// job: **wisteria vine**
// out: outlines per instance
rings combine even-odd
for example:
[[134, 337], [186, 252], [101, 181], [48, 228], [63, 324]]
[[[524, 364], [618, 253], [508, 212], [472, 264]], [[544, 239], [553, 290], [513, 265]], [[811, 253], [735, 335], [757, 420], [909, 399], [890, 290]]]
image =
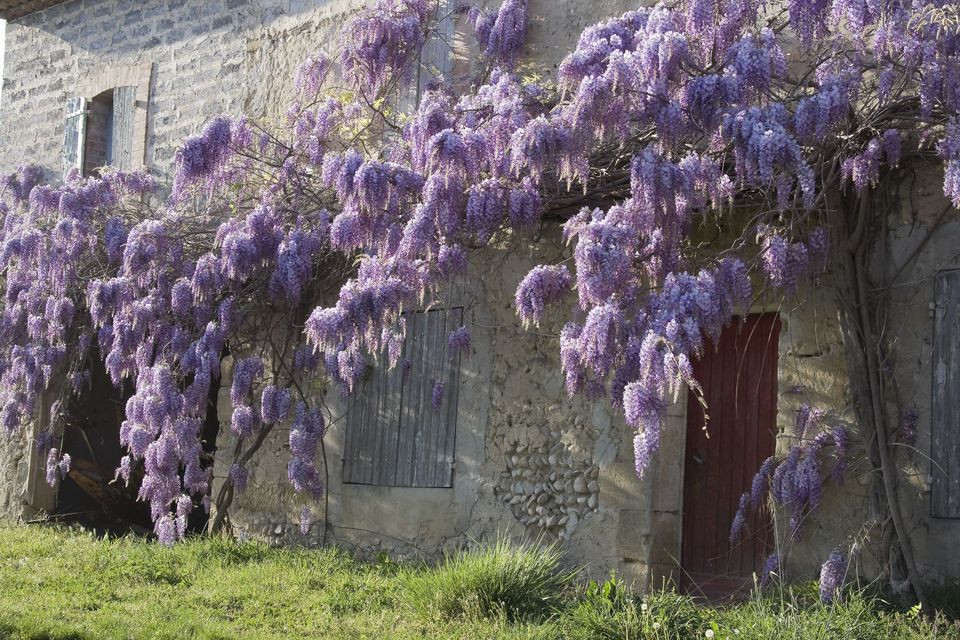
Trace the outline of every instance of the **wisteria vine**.
[[[187, 516], [198, 503], [210, 508], [211, 469], [202, 463], [200, 431], [211, 387], [228, 355], [233, 363], [229, 427], [238, 441], [234, 463], [216, 503], [220, 515], [248, 481], [247, 464], [272, 428], [290, 426], [289, 480], [297, 491], [319, 498], [324, 484], [316, 456], [331, 415], [309, 386], [320, 379], [347, 393], [354, 391], [371, 365], [397, 366], [406, 329], [403, 314], [466, 272], [469, 254], [495, 237], [518, 236], [560, 216], [573, 263], [536, 266], [516, 291], [516, 311], [524, 325], [540, 325], [556, 310], [569, 316], [558, 341], [568, 393], [607, 398], [635, 432], [636, 471], [642, 477], [658, 447], [666, 409], [685, 389], [700, 390], [691, 363], [761, 288], [791, 294], [805, 277], [826, 267], [830, 251], [831, 193], [869, 191], [882, 174], [915, 155], [938, 156], [945, 166], [944, 193], [960, 206], [960, 34], [942, 18], [956, 8], [949, 2], [829, 0], [765, 6], [758, 0], [679, 0], [642, 8], [587, 28], [552, 80], [533, 83], [520, 74], [529, 20], [526, 0], [507, 0], [495, 11], [463, 6], [485, 65], [466, 87], [442, 81], [426, 91], [409, 115], [383, 106], [416, 75], [422, 49], [441, 15], [429, 0], [378, 0], [358, 12], [344, 28], [336, 60], [321, 53], [306, 61], [295, 78], [296, 95], [279, 130], [240, 118], [218, 117], [180, 147], [169, 195], [146, 173], [109, 172], [48, 187], [35, 167], [23, 167], [3, 180], [2, 273], [5, 290], [0, 337], [0, 419], [9, 431], [37, 419], [41, 400], [52, 406], [44, 442], [51, 482], [70, 467], [53, 445], [67, 397], [81, 389], [91, 358], [100, 357], [114, 383], [133, 387], [121, 430], [123, 478], [142, 465], [141, 498], [149, 502], [158, 538], [168, 544], [183, 536]], [[742, 506], [756, 508], [768, 490], [799, 519], [819, 501], [819, 452], [829, 445], [845, 457], [846, 434], [833, 429], [794, 446], [783, 462], [767, 461]], [[691, 235], [710, 221], [735, 217], [745, 202], [753, 213], [741, 237], [723, 251], [702, 252]], [[469, 330], [463, 326], [449, 335], [449, 352], [470, 351]], [[446, 390], [437, 382], [431, 398], [437, 407]], [[807, 409], [803, 429], [819, 417]]]

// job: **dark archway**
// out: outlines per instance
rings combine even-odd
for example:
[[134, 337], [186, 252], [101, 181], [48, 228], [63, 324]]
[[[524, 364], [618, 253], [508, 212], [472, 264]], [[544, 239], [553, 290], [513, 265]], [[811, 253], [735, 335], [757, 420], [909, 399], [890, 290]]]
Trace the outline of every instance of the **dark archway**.
[[[91, 355], [89, 379], [69, 402], [60, 450], [72, 457], [71, 471], [62, 479], [57, 492], [56, 506], [50, 517], [55, 521], [79, 524], [98, 533], [150, 535], [153, 527], [147, 503], [136, 500], [143, 475], [142, 462], [133, 466], [129, 485], [118, 476], [117, 469], [125, 452], [118, 439], [126, 403], [132, 394], [128, 382], [119, 389], [114, 386], [104, 368], [102, 358], [96, 352]], [[211, 381], [202, 433], [203, 465], [212, 469], [220, 424], [217, 409], [217, 402], [221, 386], [220, 378]], [[206, 532], [209, 516], [205, 509], [198, 504], [188, 519], [187, 533], [198, 534]]]
[[69, 402], [63, 433], [62, 451], [70, 455], [72, 462], [70, 472], [62, 480], [58, 489], [55, 509], [52, 515], [56, 520], [77, 523], [100, 533], [122, 534], [129, 533], [148, 534], [152, 529], [147, 505], [136, 500], [142, 470], [136, 470], [128, 487], [115, 473], [124, 453], [119, 441], [120, 426], [123, 420], [125, 404], [131, 394], [126, 384], [120, 389], [114, 386], [104, 368], [98, 353], [94, 353], [90, 359], [90, 376], [79, 391]]

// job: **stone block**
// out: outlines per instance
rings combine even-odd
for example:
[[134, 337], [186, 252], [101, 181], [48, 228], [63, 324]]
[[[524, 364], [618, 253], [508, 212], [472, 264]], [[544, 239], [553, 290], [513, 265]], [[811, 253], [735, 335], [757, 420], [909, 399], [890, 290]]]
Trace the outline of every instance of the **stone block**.
[[680, 560], [680, 552], [682, 517], [679, 513], [653, 512], [651, 516], [651, 528], [649, 558], [650, 564], [674, 564]]
[[650, 534], [650, 512], [645, 510], [631, 509], [626, 509], [619, 512], [616, 522], [617, 531], [616, 540], [616, 552], [619, 557], [626, 558], [637, 561], [641, 560], [645, 561], [649, 554]]

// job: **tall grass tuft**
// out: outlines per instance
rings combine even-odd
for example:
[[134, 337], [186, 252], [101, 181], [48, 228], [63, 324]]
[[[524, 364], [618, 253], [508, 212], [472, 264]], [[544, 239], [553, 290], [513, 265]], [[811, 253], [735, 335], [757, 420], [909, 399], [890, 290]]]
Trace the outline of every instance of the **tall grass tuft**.
[[437, 567], [408, 571], [404, 575], [405, 600], [421, 615], [429, 619], [438, 618], [447, 620], [472, 617], [495, 618], [503, 617], [509, 621], [542, 619], [558, 609], [573, 584], [574, 574], [562, 568], [562, 554], [555, 545], [541, 546], [535, 543], [513, 544], [502, 539], [491, 545], [447, 555]]
[[649, 592], [643, 600], [635, 594], [613, 573], [608, 580], [600, 584], [590, 580], [581, 599], [566, 611], [564, 618], [569, 637], [580, 639], [615, 640], [685, 638], [703, 637], [708, 626], [704, 610], [696, 605], [691, 598], [666, 590]]

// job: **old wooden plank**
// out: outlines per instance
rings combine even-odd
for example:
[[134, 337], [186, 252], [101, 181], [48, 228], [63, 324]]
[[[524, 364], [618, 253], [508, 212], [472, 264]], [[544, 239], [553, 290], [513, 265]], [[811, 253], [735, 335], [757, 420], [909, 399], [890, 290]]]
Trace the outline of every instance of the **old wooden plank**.
[[385, 440], [383, 485], [388, 486], [395, 486], [397, 478], [397, 459], [401, 413], [403, 398], [404, 370], [403, 363], [409, 352], [409, 342], [406, 338], [402, 347], [399, 361], [389, 372], [389, 380], [382, 417]]
[[118, 169], [129, 170], [132, 166], [136, 86], [123, 86], [114, 89], [113, 98], [113, 125], [110, 155], [110, 164]]
[[416, 429], [416, 419], [418, 414], [421, 391], [420, 382], [422, 367], [422, 353], [420, 336], [423, 330], [425, 320], [423, 312], [413, 312], [408, 315], [407, 338], [410, 349], [405, 365], [406, 369], [403, 387], [403, 398], [400, 410], [399, 433], [396, 466], [395, 486], [410, 486], [411, 479], [410, 474], [414, 456]]
[[373, 468], [371, 443], [376, 431], [375, 425], [371, 425], [371, 398], [375, 393], [375, 389], [370, 378], [362, 382], [360, 387], [354, 390], [348, 399], [347, 432], [347, 440], [345, 450], [344, 475], [344, 481], [348, 483], [363, 484], [369, 484], [371, 480], [370, 476]]
[[[457, 353], [452, 355], [446, 352], [446, 344], [444, 344], [445, 360], [448, 366], [446, 402], [438, 463], [434, 480], [435, 486], [442, 487], [452, 487], [458, 410], [460, 379], [461, 355]], [[463, 307], [458, 307], [450, 310], [446, 331], [446, 335], [463, 325]]]
[[956, 391], [960, 382], [960, 280], [960, 271], [947, 271], [937, 275], [935, 282], [935, 308], [931, 432], [931, 473], [933, 480], [931, 495], [931, 513], [934, 518], [960, 518], [960, 400]]
[[384, 377], [380, 362], [375, 360], [372, 365], [368, 382], [369, 392], [365, 394], [366, 414], [365, 432], [367, 436], [365, 461], [368, 460], [365, 483], [374, 485], [379, 484], [382, 476], [383, 458], [383, 426], [380, 422], [380, 408], [383, 396]]
[[425, 322], [421, 344], [422, 368], [419, 382], [421, 389], [420, 396], [420, 407], [416, 415], [416, 427], [415, 443], [410, 475], [410, 486], [424, 486], [422, 479], [423, 475], [427, 473], [426, 469], [429, 465], [430, 445], [433, 418], [436, 412], [432, 409], [432, 391], [436, 373], [434, 357], [434, 348], [438, 317], [435, 310], [425, 312]]
[[421, 487], [425, 486], [423, 478], [430, 463], [430, 444], [433, 426], [432, 422], [435, 412], [432, 407], [432, 388], [436, 373], [434, 353], [435, 337], [438, 319], [435, 310], [427, 310], [425, 314], [425, 323], [422, 344], [423, 369], [420, 381], [422, 397], [421, 402], [421, 409], [417, 415], [417, 430], [416, 443], [410, 477], [410, 486]]
[[349, 437], [347, 455], [350, 461], [351, 476], [348, 481], [354, 483], [365, 483], [367, 463], [363, 459], [366, 440], [366, 428], [367, 424], [366, 415], [367, 406], [364, 395], [359, 388], [356, 392], [352, 393], [348, 401], [348, 407], [347, 426]]
[[441, 433], [446, 422], [444, 410], [448, 403], [449, 383], [446, 374], [448, 370], [448, 360], [446, 348], [447, 325], [450, 312], [446, 309], [430, 311], [436, 315], [431, 338], [431, 360], [436, 382], [444, 385], [443, 396], [438, 407], [434, 408], [432, 402], [428, 411], [427, 460], [419, 479], [421, 486], [435, 487], [438, 462], [440, 455], [440, 445]]

